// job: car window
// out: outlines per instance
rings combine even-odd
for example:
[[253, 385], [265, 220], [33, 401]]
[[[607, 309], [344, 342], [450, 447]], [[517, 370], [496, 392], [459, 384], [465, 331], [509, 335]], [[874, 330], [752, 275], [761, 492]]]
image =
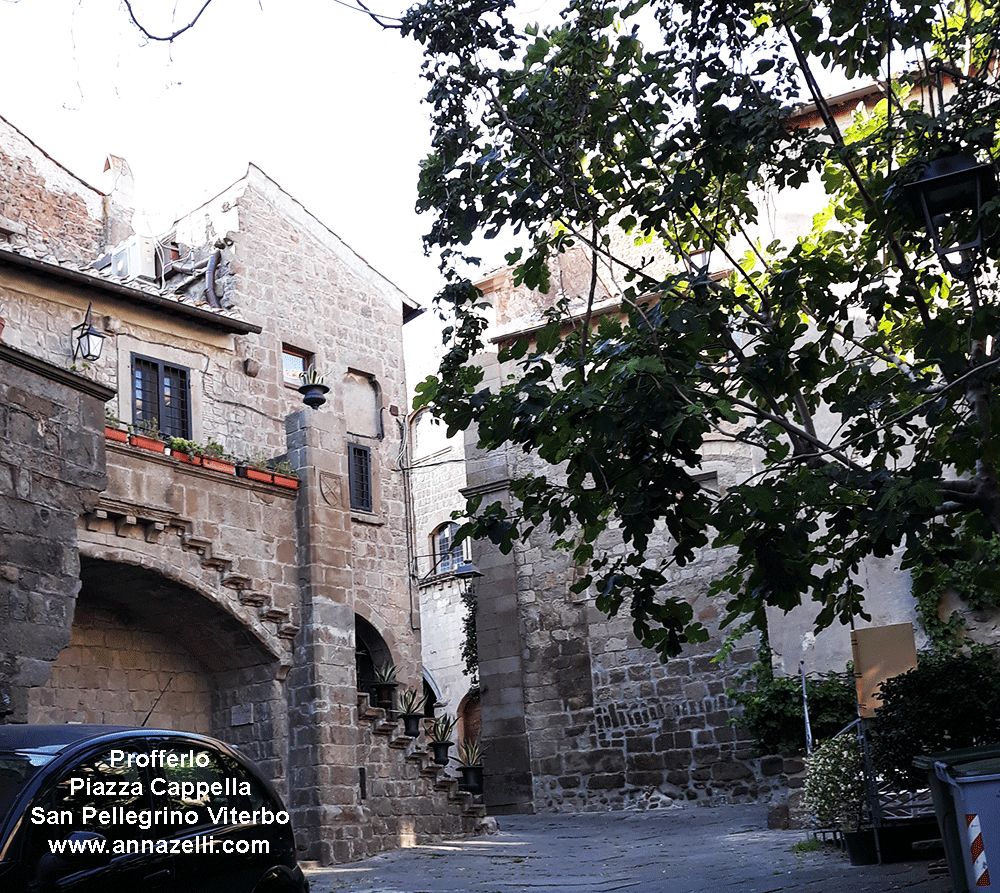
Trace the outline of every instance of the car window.
[[44, 765], [52, 760], [51, 756], [35, 754], [15, 753], [0, 753], [0, 821], [4, 817], [20, 793], [30, 780]]
[[235, 760], [215, 750], [184, 745], [170, 745], [154, 752], [162, 755], [157, 768], [162, 777], [153, 781], [152, 791], [167, 808], [183, 810], [186, 814], [197, 813], [197, 822], [192, 815], [189, 825], [211, 825], [243, 824], [248, 820], [239, 814], [269, 805], [270, 799], [256, 780]]
[[147, 779], [142, 767], [148, 759], [145, 753], [128, 746], [117, 745], [88, 757], [61, 773], [59, 779], [33, 800], [26, 816], [27, 825], [31, 829], [28, 847], [29, 858], [38, 858], [49, 852], [49, 841], [65, 840], [75, 831], [95, 832], [108, 839], [151, 837], [154, 833]]

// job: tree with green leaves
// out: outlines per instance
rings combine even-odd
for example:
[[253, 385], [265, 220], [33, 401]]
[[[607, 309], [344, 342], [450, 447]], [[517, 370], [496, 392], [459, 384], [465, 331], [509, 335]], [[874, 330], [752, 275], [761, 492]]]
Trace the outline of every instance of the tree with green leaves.
[[[1000, 347], [996, 277], [998, 200], [987, 189], [981, 215], [947, 219], [946, 245], [982, 230], [984, 244], [961, 255], [976, 262], [974, 274], [939, 262], [906, 188], [936, 160], [956, 155], [987, 163], [995, 150], [1000, 93], [997, 58], [1000, 24], [995, 3], [815, 3], [708, 0], [571, 0], [553, 28], [515, 28], [510, 0], [425, 0], [405, 16], [402, 31], [423, 43], [434, 148], [421, 167], [418, 207], [433, 216], [426, 247], [440, 252], [447, 283], [439, 298], [455, 314], [439, 373], [418, 386], [418, 397], [455, 431], [477, 426], [480, 447], [528, 450], [558, 473], [532, 473], [512, 483], [513, 508], [471, 500], [464, 535], [489, 538], [505, 550], [540, 526], [551, 530], [582, 570], [575, 590], [596, 592], [598, 607], [611, 614], [628, 605], [639, 638], [665, 656], [707, 636], [687, 605], [664, 586], [670, 565], [689, 563], [707, 546], [729, 547], [735, 559], [711, 590], [728, 598], [728, 620], [765, 626], [765, 610], [814, 602], [817, 628], [865, 614], [858, 571], [865, 559], [902, 553], [903, 562], [946, 566], [956, 554], [971, 558], [1000, 533], [997, 438], [993, 432]], [[585, 252], [593, 272], [578, 301], [555, 299], [542, 328], [503, 347], [500, 362], [517, 363], [518, 373], [490, 391], [476, 362], [487, 328], [480, 293], [466, 276], [475, 236], [491, 238], [516, 233], [524, 243], [509, 255], [517, 284], [548, 291], [555, 262], [565, 251]], [[768, 196], [785, 196], [808, 182], [823, 184], [814, 226], [794, 239], [764, 244], [757, 236]], [[720, 434], [757, 452], [760, 470], [723, 494], [712, 494], [698, 482], [703, 442]], [[881, 83], [883, 101], [842, 126], [821, 93], [822, 70]], [[610, 263], [623, 272], [619, 313], [596, 315], [597, 270]], [[673, 261], [666, 274], [615, 248], [621, 238]], [[813, 103], [821, 124], [802, 127], [793, 110], [804, 99]], [[626, 542], [625, 554], [602, 551], [599, 537], [611, 528]]]

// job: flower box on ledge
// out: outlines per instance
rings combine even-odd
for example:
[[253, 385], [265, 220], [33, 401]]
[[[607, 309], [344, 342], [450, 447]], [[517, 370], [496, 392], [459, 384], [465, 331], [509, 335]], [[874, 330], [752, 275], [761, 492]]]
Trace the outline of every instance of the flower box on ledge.
[[247, 466], [242, 465], [237, 468], [238, 475], [247, 479], [267, 483], [274, 483], [274, 475], [270, 470]]
[[131, 433], [128, 438], [130, 445], [151, 451], [161, 453], [165, 453], [166, 444], [161, 440], [144, 435], [145, 434]]
[[196, 466], [202, 466], [202, 458], [200, 454], [185, 452], [172, 448], [172, 453], [182, 464], [190, 464]]
[[298, 478], [285, 475], [275, 472], [273, 476], [274, 482], [276, 485], [290, 489], [298, 489], [299, 483]]
[[201, 461], [202, 466], [208, 469], [217, 471], [224, 474], [235, 475], [235, 463], [229, 460], [222, 458], [202, 454]]
[[106, 425], [105, 430], [106, 439], [121, 443], [128, 443], [128, 433], [127, 431]]

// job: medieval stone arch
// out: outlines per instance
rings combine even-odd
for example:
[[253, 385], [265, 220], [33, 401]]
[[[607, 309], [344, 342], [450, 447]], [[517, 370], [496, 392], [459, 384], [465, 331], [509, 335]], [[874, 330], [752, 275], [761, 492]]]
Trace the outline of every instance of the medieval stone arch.
[[81, 559], [81, 588], [75, 604], [70, 641], [53, 663], [48, 683], [29, 693], [29, 722], [85, 722], [175, 728], [215, 735], [245, 747], [255, 759], [274, 758], [286, 733], [283, 674], [281, 655], [255, 630], [211, 598], [155, 568], [83, 555]]

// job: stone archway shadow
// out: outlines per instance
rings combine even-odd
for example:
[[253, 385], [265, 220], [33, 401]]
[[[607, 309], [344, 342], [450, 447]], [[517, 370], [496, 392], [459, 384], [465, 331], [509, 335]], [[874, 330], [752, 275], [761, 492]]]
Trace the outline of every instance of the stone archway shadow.
[[62, 650], [53, 664], [48, 684], [29, 695], [30, 720], [38, 722], [86, 722], [164, 727], [210, 734], [241, 746], [253, 760], [273, 759], [284, 752], [287, 727], [282, 665], [278, 655], [249, 627], [206, 596], [150, 568], [81, 556], [81, 590], [76, 602], [70, 645]]

